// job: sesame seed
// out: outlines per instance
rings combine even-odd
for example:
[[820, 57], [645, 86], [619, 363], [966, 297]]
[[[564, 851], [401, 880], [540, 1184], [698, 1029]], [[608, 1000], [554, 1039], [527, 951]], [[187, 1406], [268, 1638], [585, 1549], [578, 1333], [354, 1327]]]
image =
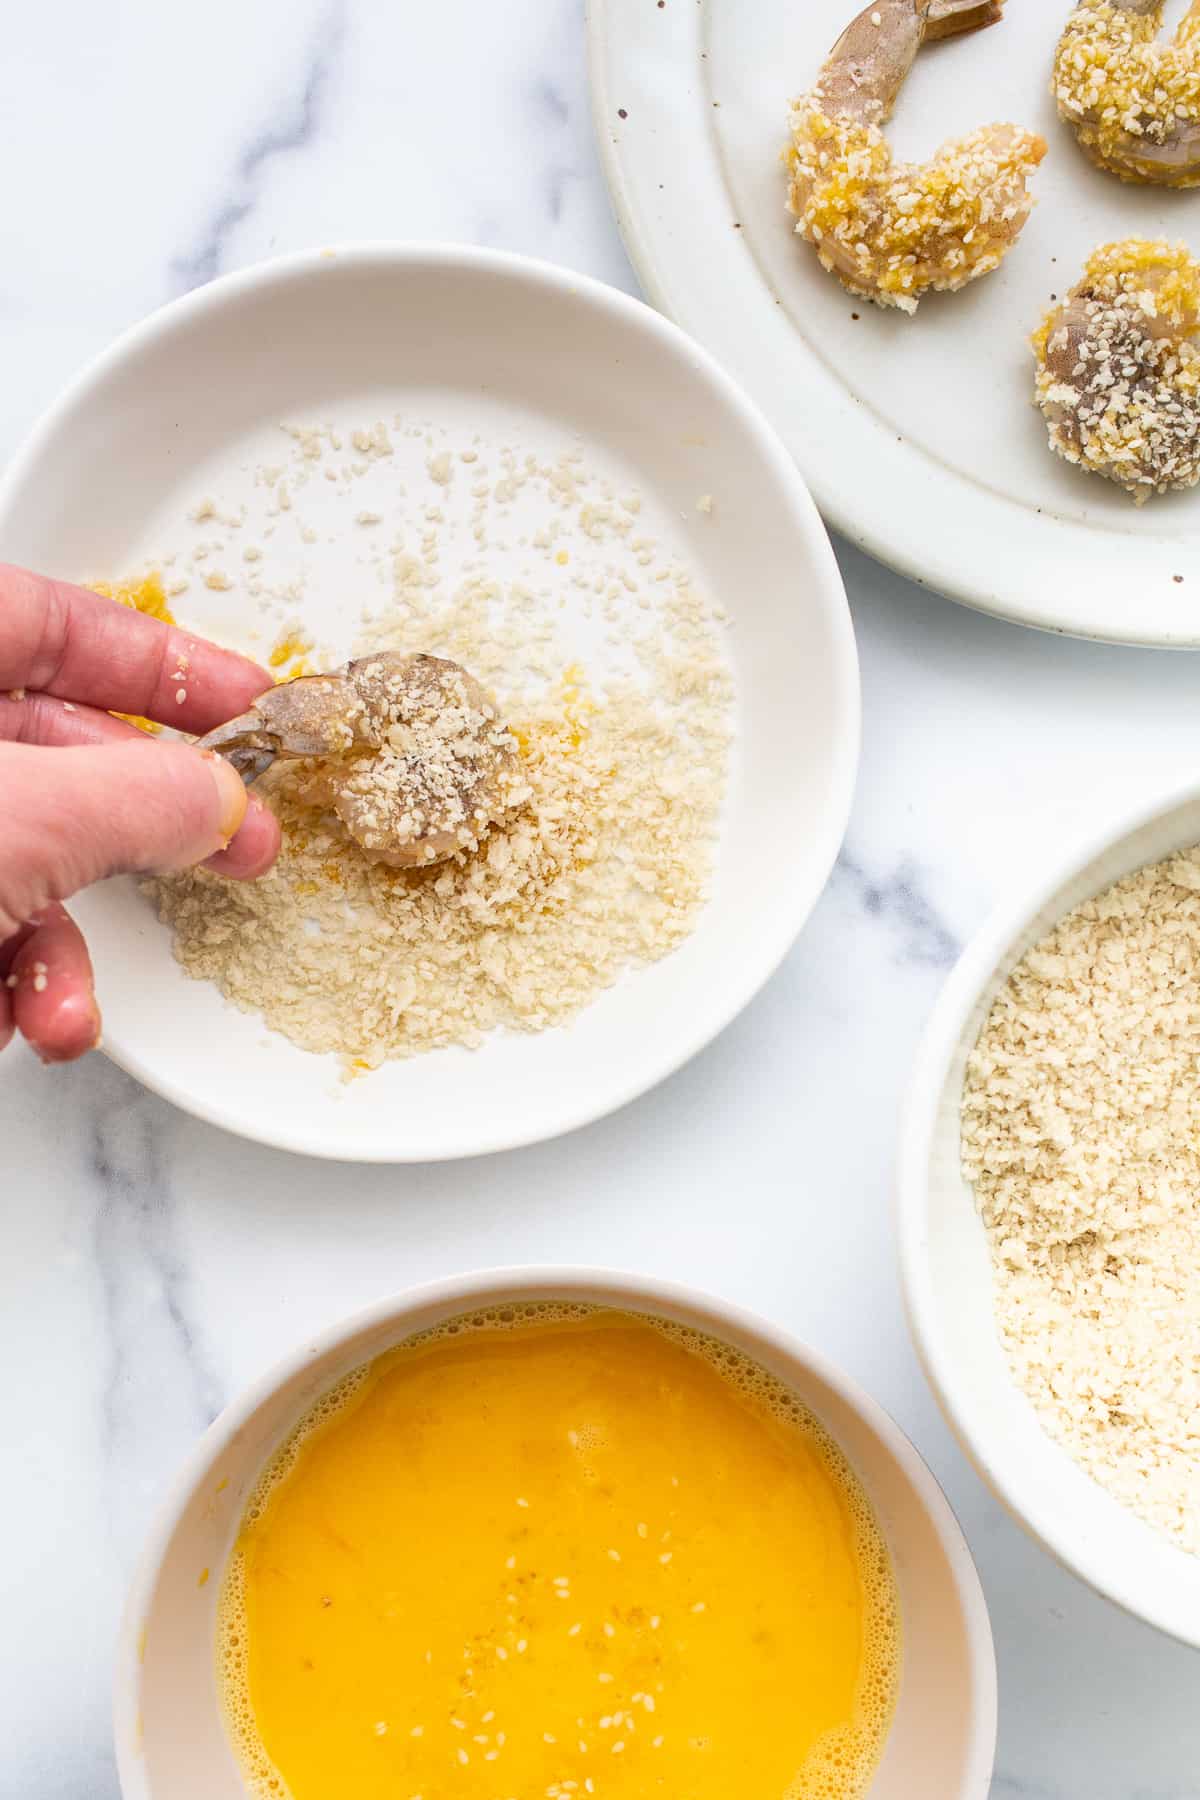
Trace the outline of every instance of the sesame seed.
[[1182, 246], [1131, 240], [1102, 247], [1091, 256], [1081, 279], [1058, 308], [1048, 314], [1033, 342], [1038, 359], [1036, 396], [1046, 422], [1051, 447], [1068, 462], [1118, 483], [1140, 504], [1156, 493], [1195, 486], [1200, 479], [1200, 352], [1191, 323], [1200, 299], [1200, 266]]

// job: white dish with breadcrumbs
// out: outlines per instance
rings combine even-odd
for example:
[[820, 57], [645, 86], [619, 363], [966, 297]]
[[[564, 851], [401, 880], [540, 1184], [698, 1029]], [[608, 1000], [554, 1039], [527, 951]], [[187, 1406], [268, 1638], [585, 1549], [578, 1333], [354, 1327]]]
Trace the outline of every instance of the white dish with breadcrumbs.
[[852, 630], [833, 554], [799, 476], [768, 427], [706, 356], [647, 308], [599, 285], [524, 260], [474, 251], [381, 246], [307, 254], [218, 282], [138, 326], [69, 390], [17, 457], [0, 492], [0, 527], [9, 557], [109, 591], [266, 662], [280, 680], [355, 666], [465, 669], [505, 768], [504, 799], [429, 866], [393, 866], [351, 834], [353, 799], [314, 761], [278, 757], [258, 783], [284, 824], [284, 854], [267, 879], [243, 886], [204, 873], [107, 885], [77, 902], [95, 954], [108, 1052], [145, 1082], [207, 1120], [277, 1145], [338, 1158], [404, 1162], [468, 1154], [546, 1138], [614, 1109], [680, 1065], [744, 1005], [784, 955], [823, 887], [846, 824], [858, 748], [858, 685]]
[[1200, 794], [1193, 786], [1076, 845], [1035, 891], [1006, 906], [970, 946], [943, 991], [919, 1054], [901, 1146], [899, 1197], [901, 1263], [910, 1318], [921, 1356], [951, 1425], [998, 1496], [1038, 1540], [1099, 1591], [1180, 1640], [1200, 1648], [1200, 1211], [1196, 1165], [1200, 1094]]

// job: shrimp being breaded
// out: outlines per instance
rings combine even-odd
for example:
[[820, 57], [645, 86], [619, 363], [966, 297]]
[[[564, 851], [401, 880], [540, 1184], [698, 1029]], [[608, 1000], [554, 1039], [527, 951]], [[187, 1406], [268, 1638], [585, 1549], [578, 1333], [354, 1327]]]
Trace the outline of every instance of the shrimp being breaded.
[[1072, 464], [1120, 484], [1140, 505], [1153, 494], [1190, 488], [1200, 482], [1200, 265], [1183, 246], [1135, 239], [1103, 246], [1091, 256], [1080, 283], [1045, 319], [1032, 341], [1037, 360], [1036, 400], [1046, 420], [1051, 447]]
[[1073, 127], [1083, 149], [1099, 166], [1127, 181], [1182, 187], [1200, 184], [1200, 0], [1194, 1], [1172, 41], [1158, 40], [1166, 0], [1078, 0], [1060, 39], [1054, 65], [1053, 91], [1061, 118]]
[[1033, 206], [1027, 182], [1046, 152], [1045, 140], [1012, 124], [991, 124], [943, 145], [925, 165], [895, 162], [883, 129], [922, 43], [998, 23], [1003, 0], [877, 0], [853, 21], [831, 52], [813, 88], [793, 104], [790, 120], [792, 140], [784, 155], [790, 175], [789, 210], [797, 217], [796, 231], [815, 245], [821, 263], [855, 293], [911, 313], [928, 289], [956, 290], [997, 267], [1018, 236]]

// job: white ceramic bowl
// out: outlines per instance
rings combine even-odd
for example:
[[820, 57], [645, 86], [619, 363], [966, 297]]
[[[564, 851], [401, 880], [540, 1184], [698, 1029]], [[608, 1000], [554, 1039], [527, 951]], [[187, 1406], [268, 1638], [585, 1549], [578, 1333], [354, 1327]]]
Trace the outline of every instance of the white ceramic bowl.
[[1112, 1499], [1043, 1430], [1032, 1406], [1012, 1380], [994, 1324], [990, 1255], [975, 1200], [959, 1169], [960, 1105], [965, 1065], [996, 995], [1020, 958], [1068, 911], [1126, 874], [1200, 841], [1200, 790], [1194, 785], [1074, 844], [1032, 890], [1000, 908], [968, 948], [945, 985], [919, 1050], [902, 1126], [898, 1175], [898, 1233], [902, 1278], [910, 1324], [925, 1370], [951, 1426], [982, 1477], [1018, 1521], [1062, 1563], [1103, 1595], [1184, 1643], [1200, 1647], [1200, 1560], [1179, 1550]]
[[772, 1326], [720, 1300], [657, 1281], [597, 1270], [527, 1269], [465, 1275], [383, 1301], [300, 1348], [224, 1412], [201, 1440], [162, 1511], [131, 1590], [118, 1646], [115, 1682], [115, 1737], [124, 1800], [242, 1800], [244, 1790], [223, 1733], [215, 1683], [214, 1631], [217, 1590], [243, 1508], [264, 1463], [319, 1395], [350, 1371], [418, 1330], [473, 1308], [509, 1300], [567, 1298], [652, 1313], [697, 1327], [738, 1347], [791, 1386], [841, 1445], [865, 1485], [890, 1546], [901, 1593], [904, 1661], [898, 1708], [870, 1800], [986, 1800], [996, 1733], [996, 1675], [986, 1607], [969, 1552], [943, 1494], [911, 1445], [886, 1414], [825, 1360]]
[[[414, 1161], [465, 1155], [541, 1140], [596, 1118], [645, 1091], [706, 1044], [748, 1002], [788, 950], [822, 890], [848, 820], [858, 748], [859, 694], [853, 634], [837, 563], [800, 475], [770, 428], [717, 363], [653, 310], [592, 280], [517, 257], [464, 248], [378, 245], [295, 256], [220, 280], [161, 311], [126, 335], [72, 386], [32, 434], [0, 484], [0, 555], [83, 582], [137, 570], [175, 544], [223, 534], [219, 525], [189, 523], [188, 511], [214, 495], [224, 510], [265, 506], [255, 467], [282, 457], [280, 422], [332, 422], [343, 431], [400, 414], [466, 440], [478, 428], [549, 458], [578, 443], [591, 467], [641, 493], [640, 527], [676, 554], [728, 612], [727, 651], [738, 688], [736, 749], [711, 898], [692, 937], [671, 957], [617, 984], [567, 1028], [530, 1037], [494, 1034], [480, 1051], [449, 1050], [398, 1063], [345, 1087], [334, 1060], [302, 1053], [176, 967], [167, 934], [127, 881], [92, 890], [75, 904], [96, 960], [108, 1053], [150, 1087], [212, 1123], [291, 1150], [363, 1161]], [[355, 508], [337, 483], [313, 480], [303, 495], [309, 545], [287, 519], [264, 522], [272, 573], [306, 580], [302, 616], [337, 654], [349, 653], [371, 583]], [[247, 598], [240, 540], [221, 559], [233, 590], [210, 592], [197, 577], [177, 607], [188, 626], [264, 654], [248, 635], [264, 621]], [[395, 457], [372, 474], [427, 482], [425, 444], [398, 433]], [[494, 542], [495, 574], [515, 576], [522, 553]]]

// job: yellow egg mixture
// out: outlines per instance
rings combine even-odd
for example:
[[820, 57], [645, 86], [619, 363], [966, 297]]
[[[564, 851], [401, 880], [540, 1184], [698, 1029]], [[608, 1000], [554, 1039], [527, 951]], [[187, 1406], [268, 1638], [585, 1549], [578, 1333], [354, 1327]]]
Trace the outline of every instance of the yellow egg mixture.
[[469, 1317], [413, 1340], [359, 1372], [321, 1403], [267, 1471], [249, 1507], [221, 1596], [218, 1655], [227, 1719], [251, 1793], [308, 1800], [566, 1800], [593, 1794], [607, 1800], [848, 1800], [865, 1792], [890, 1721], [899, 1671], [897, 1599], [889, 1559], [867, 1501], [839, 1451], [786, 1389], [738, 1354], [695, 1333], [617, 1312], [526, 1306]]

